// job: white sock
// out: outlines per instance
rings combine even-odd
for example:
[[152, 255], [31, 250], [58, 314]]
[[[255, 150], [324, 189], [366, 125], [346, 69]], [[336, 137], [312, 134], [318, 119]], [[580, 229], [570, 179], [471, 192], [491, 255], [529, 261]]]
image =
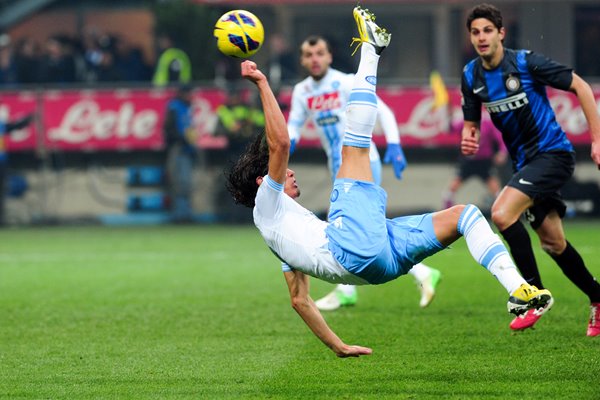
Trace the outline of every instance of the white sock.
[[345, 134], [343, 144], [349, 146], [365, 148], [370, 147], [371, 140], [377, 117], [377, 98], [376, 93], [377, 69], [380, 56], [376, 54], [373, 46], [367, 43], [363, 43], [361, 47], [361, 60], [354, 81], [353, 87], [350, 94], [346, 111], [347, 121]]
[[422, 263], [418, 263], [411, 268], [408, 273], [409, 274], [413, 276], [417, 282], [421, 282], [425, 280], [431, 273], [431, 268]]
[[457, 229], [464, 237], [470, 252], [474, 259], [492, 273], [510, 294], [514, 291], [522, 284], [526, 282], [519, 273], [505, 246], [498, 236], [494, 234], [490, 226], [476, 206], [470, 204], [465, 207], [459, 219]]
[[354, 285], [350, 285], [338, 284], [336, 289], [341, 292], [345, 295], [349, 296], [353, 295], [356, 291], [356, 287]]

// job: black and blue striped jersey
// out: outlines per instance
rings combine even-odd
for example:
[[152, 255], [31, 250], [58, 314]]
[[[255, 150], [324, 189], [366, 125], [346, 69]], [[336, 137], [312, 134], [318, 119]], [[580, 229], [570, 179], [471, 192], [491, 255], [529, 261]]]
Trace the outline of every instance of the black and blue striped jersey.
[[492, 70], [485, 69], [479, 57], [468, 63], [463, 70], [461, 86], [463, 115], [466, 121], [480, 122], [482, 104], [489, 113], [494, 124], [502, 133], [503, 139], [510, 154], [515, 168], [519, 170], [539, 154], [554, 151], [574, 151], [571, 143], [557, 121], [546, 92], [546, 85], [561, 90], [569, 90], [572, 80], [572, 69], [562, 65], [539, 54], [526, 50], [515, 50], [504, 48], [504, 57], [499, 66]]

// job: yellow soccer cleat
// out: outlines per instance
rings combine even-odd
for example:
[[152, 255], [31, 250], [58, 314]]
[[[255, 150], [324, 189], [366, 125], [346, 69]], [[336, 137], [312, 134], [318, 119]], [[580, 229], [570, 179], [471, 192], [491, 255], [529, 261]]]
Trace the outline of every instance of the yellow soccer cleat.
[[516, 315], [520, 315], [527, 312], [528, 310], [536, 308], [544, 308], [548, 303], [553, 304], [553, 299], [551, 293], [546, 289], [538, 289], [534, 286], [524, 283], [510, 295], [507, 305], [508, 312]]
[[351, 46], [357, 44], [352, 54], [353, 56], [362, 44], [363, 43], [368, 43], [374, 46], [375, 50], [378, 55], [389, 45], [391, 38], [391, 34], [386, 31], [386, 29], [379, 27], [375, 22], [375, 15], [366, 9], [362, 9], [359, 5], [353, 9], [353, 15], [357, 25], [359, 37], [352, 39]]

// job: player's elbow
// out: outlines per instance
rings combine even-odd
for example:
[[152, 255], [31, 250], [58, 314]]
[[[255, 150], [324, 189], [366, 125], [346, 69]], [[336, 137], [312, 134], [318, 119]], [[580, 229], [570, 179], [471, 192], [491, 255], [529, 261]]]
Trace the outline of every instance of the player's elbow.
[[273, 138], [269, 141], [269, 147], [272, 152], [282, 153], [286, 152], [289, 153], [290, 149], [290, 141], [289, 137], [286, 132], [284, 135], [278, 135]]
[[299, 313], [309, 308], [310, 304], [309, 300], [307, 296], [293, 296], [291, 299], [291, 305], [294, 310]]

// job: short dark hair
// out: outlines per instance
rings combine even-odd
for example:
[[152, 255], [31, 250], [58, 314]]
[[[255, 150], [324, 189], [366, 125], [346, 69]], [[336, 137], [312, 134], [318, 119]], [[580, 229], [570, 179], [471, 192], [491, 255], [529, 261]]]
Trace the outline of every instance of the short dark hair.
[[479, 5], [478, 5], [471, 9], [468, 15], [466, 25], [467, 29], [470, 30], [472, 22], [476, 19], [483, 18], [488, 20], [493, 23], [499, 31], [503, 26], [503, 20], [502, 15], [500, 10], [494, 6], [489, 4], [484, 3]]
[[260, 133], [248, 145], [244, 151], [228, 171], [225, 172], [226, 178], [226, 186], [236, 204], [240, 204], [250, 208], [254, 208], [256, 194], [258, 189], [257, 178], [262, 177], [268, 174], [269, 152], [264, 133]]
[[310, 35], [303, 41], [300, 47], [300, 53], [302, 56], [302, 46], [305, 42], [306, 43], [311, 46], [312, 46], [316, 45], [319, 41], [323, 41], [325, 44], [328, 51], [328, 52], [332, 53], [332, 50], [329, 42], [325, 37], [318, 35]]

